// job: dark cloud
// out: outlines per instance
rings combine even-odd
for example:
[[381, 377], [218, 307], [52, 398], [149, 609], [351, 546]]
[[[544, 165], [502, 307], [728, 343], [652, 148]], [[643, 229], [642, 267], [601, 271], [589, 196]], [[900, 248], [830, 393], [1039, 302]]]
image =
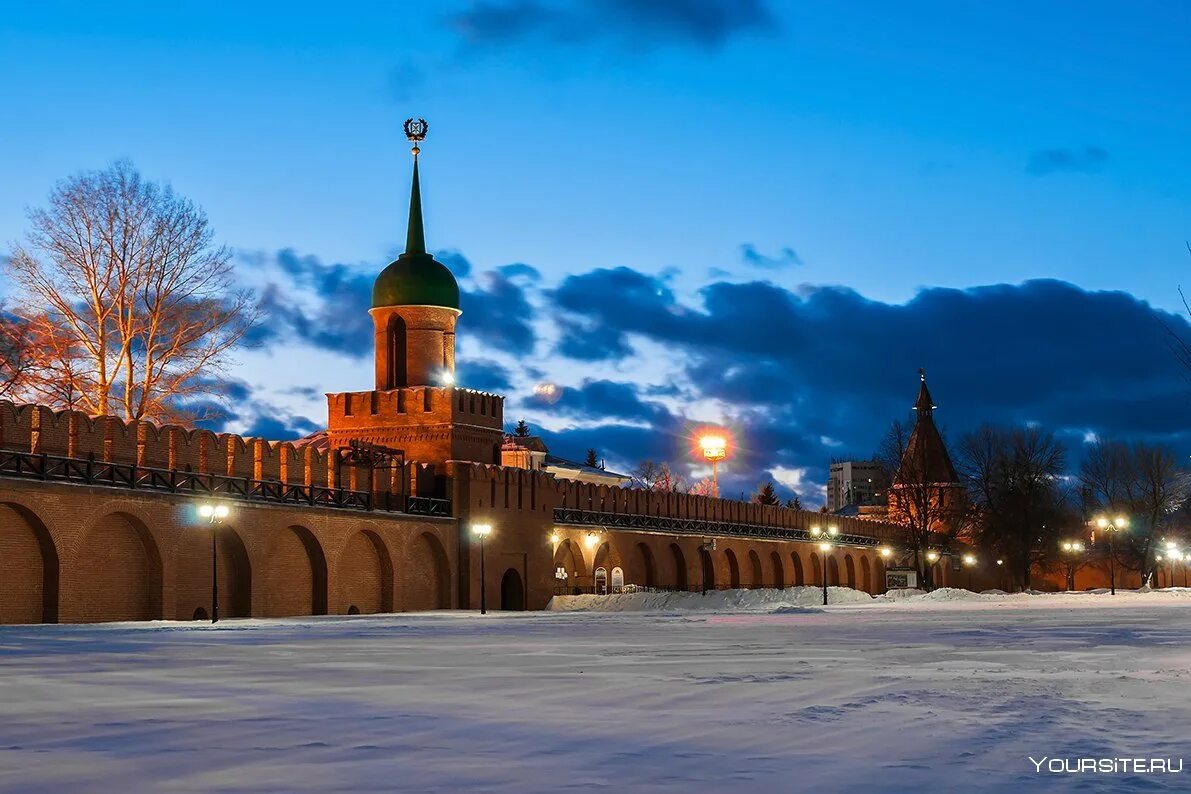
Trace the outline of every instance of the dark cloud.
[[1100, 147], [1086, 146], [1073, 149], [1065, 148], [1041, 150], [1031, 154], [1027, 166], [1027, 171], [1034, 175], [1041, 176], [1059, 172], [1070, 172], [1091, 173], [1098, 172], [1109, 158], [1108, 152]]
[[640, 399], [637, 385], [600, 379], [586, 379], [577, 387], [561, 387], [561, 394], [547, 399], [537, 394], [526, 402], [540, 409], [549, 408], [556, 413], [589, 420], [599, 420], [616, 419], [632, 421], [647, 422], [655, 426], [668, 426], [673, 423], [673, 417], [667, 409], [658, 403], [650, 402]]
[[774, 257], [762, 254], [751, 244], [743, 244], [741, 248], [742, 261], [747, 265], [763, 269], [776, 270], [784, 269], [793, 266], [799, 266], [804, 263], [792, 248], [788, 247], [781, 248]]
[[[273, 256], [282, 277], [271, 279], [261, 291], [260, 304], [264, 319], [252, 330], [247, 341], [256, 345], [295, 339], [317, 347], [359, 358], [371, 357], [373, 328], [370, 315], [372, 286], [380, 267], [374, 271], [338, 263], [325, 263], [315, 256], [302, 256], [287, 248]], [[531, 353], [535, 343], [531, 308], [524, 287], [517, 282], [537, 275], [528, 265], [512, 265], [475, 275], [476, 289], [461, 288], [461, 307], [468, 319], [459, 325], [461, 335], [475, 337], [491, 347], [520, 355]], [[435, 254], [460, 280], [472, 275], [470, 262], [458, 252], [446, 251]]]
[[454, 250], [443, 250], [435, 252], [435, 258], [448, 267], [448, 268], [457, 279], [463, 279], [469, 277], [472, 271], [472, 266], [469, 260], [459, 252]]
[[477, 290], [461, 290], [461, 308], [466, 319], [459, 323], [459, 334], [477, 339], [489, 348], [519, 355], [527, 355], [533, 352], [536, 339], [532, 323], [534, 313], [524, 288], [509, 277], [498, 271], [489, 271], [476, 276]]
[[510, 279], [523, 278], [532, 283], [538, 283], [541, 279], [541, 274], [536, 268], [524, 263], [514, 263], [497, 267], [497, 272]]
[[503, 394], [511, 391], [513, 387], [510, 371], [500, 363], [487, 359], [468, 359], [457, 362], [456, 371], [456, 381], [460, 386], [471, 389], [493, 393]]
[[[1061, 281], [1048, 280], [960, 289], [926, 289], [906, 304], [885, 304], [840, 287], [804, 287], [795, 293], [765, 282], [711, 284], [702, 291], [702, 308], [680, 305], [661, 280], [622, 269], [595, 271], [566, 279], [552, 295], [558, 309], [572, 315], [558, 349], [564, 353], [579, 345], [582, 359], [624, 360], [633, 338], [650, 339], [672, 352], [674, 365], [703, 397], [723, 401], [741, 424], [751, 470], [809, 467], [819, 481], [829, 458], [842, 450], [871, 454], [891, 419], [904, 418], [915, 395], [917, 367], [926, 366], [942, 421], [960, 433], [985, 421], [1012, 424], [1035, 422], [1059, 431], [1151, 440], [1183, 445], [1191, 441], [1191, 395], [1167, 340], [1166, 326], [1191, 339], [1191, 327], [1182, 317], [1161, 312], [1123, 292], [1090, 292]], [[581, 339], [568, 338], [581, 327]]]
[[372, 321], [368, 311], [371, 305], [371, 291], [376, 275], [341, 263], [325, 264], [315, 256], [301, 256], [290, 249], [282, 249], [274, 257], [283, 277], [269, 281], [261, 292], [260, 303], [263, 319], [249, 335], [249, 342], [264, 344], [283, 339], [297, 339], [315, 346], [359, 358], [371, 354]]
[[291, 441], [305, 436], [322, 429], [322, 426], [305, 417], [299, 416], [280, 416], [275, 414], [267, 415], [260, 414], [256, 416], [252, 422], [241, 435], [279, 441]]
[[562, 0], [481, 0], [449, 19], [449, 24], [469, 45], [488, 48], [508, 46], [527, 41], [569, 46], [606, 41], [640, 50], [668, 43], [687, 44], [713, 50], [742, 33], [774, 31], [778, 25], [764, 0]]

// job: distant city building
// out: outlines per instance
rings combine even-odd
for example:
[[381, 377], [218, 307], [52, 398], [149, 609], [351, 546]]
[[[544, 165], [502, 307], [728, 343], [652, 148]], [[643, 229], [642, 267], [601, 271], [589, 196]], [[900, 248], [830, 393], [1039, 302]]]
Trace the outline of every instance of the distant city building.
[[837, 461], [830, 464], [829, 479], [827, 490], [827, 508], [831, 513], [851, 507], [869, 507], [885, 505], [887, 485], [880, 465], [874, 461]]

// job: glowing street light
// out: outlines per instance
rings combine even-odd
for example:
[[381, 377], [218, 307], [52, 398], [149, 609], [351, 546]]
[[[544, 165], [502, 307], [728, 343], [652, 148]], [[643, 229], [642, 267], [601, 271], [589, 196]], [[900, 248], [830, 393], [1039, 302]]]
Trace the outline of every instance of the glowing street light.
[[1115, 596], [1115, 552], [1114, 537], [1117, 532], [1125, 530], [1128, 526], [1128, 519], [1122, 515], [1114, 518], [1106, 516], [1101, 516], [1096, 519], [1096, 526], [1109, 533], [1110, 581], [1110, 594]]
[[[825, 540], [819, 543], [819, 549], [823, 554], [823, 558], [821, 568], [821, 573], [823, 600], [824, 607], [828, 604], [828, 576], [827, 578], [828, 564], [827, 555], [831, 552], [833, 547], [830, 541]], [[812, 533], [817, 534], [817, 527], [812, 527]]]
[[491, 534], [493, 530], [491, 524], [483, 523], [476, 523], [471, 525], [471, 531], [474, 536], [478, 537], [480, 545], [481, 569], [481, 584], [480, 588], [481, 600], [481, 615], [486, 614], [486, 590], [485, 561], [484, 544], [485, 538]]
[[211, 619], [212, 625], [218, 621], [218, 568], [217, 549], [218, 527], [230, 514], [230, 509], [226, 504], [209, 502], [203, 502], [198, 505], [198, 513], [201, 517], [206, 519], [211, 528], [212, 536], [212, 581], [211, 596], [212, 606]]
[[968, 589], [972, 591], [972, 570], [975, 566], [977, 562], [977, 558], [972, 554], [966, 554], [961, 558], [964, 565], [968, 570]]
[[713, 496], [718, 498], [719, 494], [718, 485], [718, 463], [726, 458], [728, 444], [726, 436], [720, 433], [706, 433], [697, 439], [699, 448], [705, 460], [712, 465], [712, 474]]
[[1079, 556], [1085, 551], [1085, 547], [1082, 541], [1064, 541], [1059, 545], [1064, 558], [1063, 560], [1066, 568], [1067, 580], [1067, 590], [1072, 591], [1075, 589], [1074, 584], [1074, 575], [1079, 564]]

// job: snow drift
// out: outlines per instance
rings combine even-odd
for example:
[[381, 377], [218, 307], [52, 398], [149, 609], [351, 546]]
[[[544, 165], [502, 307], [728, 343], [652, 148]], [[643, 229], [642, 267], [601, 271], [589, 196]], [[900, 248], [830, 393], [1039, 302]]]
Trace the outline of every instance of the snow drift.
[[[704, 594], [697, 592], [641, 592], [621, 594], [554, 596], [546, 609], [561, 612], [619, 612], [696, 610], [701, 611], [754, 611], [769, 612], [792, 607], [806, 607], [821, 606], [823, 602], [822, 588], [816, 585], [781, 588], [714, 590]], [[828, 604], [839, 604], [873, 602], [873, 597], [866, 593], [844, 587], [833, 586], [828, 588]]]

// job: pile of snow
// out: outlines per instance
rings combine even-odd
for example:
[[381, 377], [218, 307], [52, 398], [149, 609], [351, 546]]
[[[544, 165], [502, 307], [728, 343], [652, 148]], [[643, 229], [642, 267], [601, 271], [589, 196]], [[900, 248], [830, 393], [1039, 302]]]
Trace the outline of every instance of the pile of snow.
[[949, 587], [940, 587], [923, 596], [921, 600], [930, 601], [976, 601], [999, 600], [999, 596], [988, 596], [965, 589]]
[[892, 600], [896, 601], [908, 599], [918, 596], [926, 595], [926, 591], [920, 589], [910, 588], [901, 588], [887, 591], [881, 598], [887, 600]]
[[[756, 611], [771, 612], [792, 607], [806, 607], [821, 606], [823, 602], [822, 588], [814, 586], [782, 588], [715, 590], [703, 594], [699, 592], [640, 592], [604, 595], [574, 595], [553, 597], [547, 606], [548, 610], [562, 612], [588, 611], [597, 612], [680, 611], [688, 610], [709, 611]], [[850, 588], [833, 586], [828, 588], [828, 604], [872, 602], [873, 596]]]

